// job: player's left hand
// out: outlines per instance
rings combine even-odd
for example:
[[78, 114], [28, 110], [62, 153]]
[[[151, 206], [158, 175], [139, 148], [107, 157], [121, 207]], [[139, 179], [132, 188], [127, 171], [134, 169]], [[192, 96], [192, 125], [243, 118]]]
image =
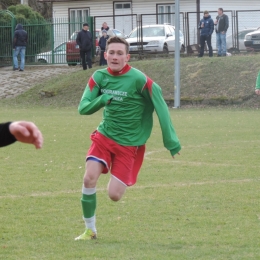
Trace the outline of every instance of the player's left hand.
[[18, 122], [14, 122], [9, 125], [9, 130], [12, 135], [17, 139], [15, 140], [25, 143], [32, 144], [37, 148], [35, 149], [40, 149], [42, 146], [43, 142], [43, 138], [42, 134], [38, 128], [35, 124], [31, 122], [21, 121], [16, 121]]
[[[173, 159], [175, 159], [175, 156], [172, 156]], [[180, 152], [176, 153], [179, 155], [180, 155]]]
[[260, 89], [256, 89], [255, 91], [256, 95], [260, 95]]

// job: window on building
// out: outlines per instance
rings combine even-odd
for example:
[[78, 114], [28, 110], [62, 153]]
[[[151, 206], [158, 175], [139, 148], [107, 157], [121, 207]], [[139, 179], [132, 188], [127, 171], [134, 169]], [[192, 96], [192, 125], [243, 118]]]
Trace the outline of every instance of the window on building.
[[74, 33], [76, 31], [80, 31], [84, 22], [87, 22], [87, 19], [89, 15], [89, 8], [84, 8], [82, 9], [71, 9], [69, 10], [70, 24], [70, 34]]
[[174, 25], [174, 19], [175, 5], [173, 4], [160, 4], [158, 5], [157, 6], [158, 20], [158, 24], [162, 24], [167, 23], [173, 25]]

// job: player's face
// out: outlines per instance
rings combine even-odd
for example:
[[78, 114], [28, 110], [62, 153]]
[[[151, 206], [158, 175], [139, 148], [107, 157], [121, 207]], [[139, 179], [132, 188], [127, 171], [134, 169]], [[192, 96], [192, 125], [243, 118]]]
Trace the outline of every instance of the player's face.
[[112, 71], [117, 72], [121, 71], [125, 65], [126, 65], [130, 58], [130, 55], [126, 53], [126, 46], [122, 43], [113, 43], [109, 44], [107, 52], [104, 53], [104, 56], [107, 61], [108, 65], [108, 66]]

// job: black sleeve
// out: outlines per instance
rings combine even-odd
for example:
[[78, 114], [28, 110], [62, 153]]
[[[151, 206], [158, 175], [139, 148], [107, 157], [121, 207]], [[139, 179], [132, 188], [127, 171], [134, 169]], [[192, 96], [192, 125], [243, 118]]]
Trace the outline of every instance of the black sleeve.
[[93, 48], [94, 44], [92, 34], [93, 33], [89, 32], [90, 40], [91, 44], [91, 48]]
[[80, 31], [77, 35], [76, 41], [77, 45], [79, 45], [80, 48], [81, 46], [81, 42], [80, 35]]
[[224, 31], [226, 32], [228, 30], [229, 26], [229, 19], [227, 15], [225, 15], [225, 26]]
[[16, 44], [17, 38], [17, 33], [15, 31], [13, 41], [13, 49], [14, 49]]
[[4, 123], [0, 124], [0, 147], [6, 146], [11, 144], [15, 142], [16, 140], [16, 138], [11, 134], [9, 130], [9, 125], [12, 123], [10, 122], [6, 122], [8, 123]]

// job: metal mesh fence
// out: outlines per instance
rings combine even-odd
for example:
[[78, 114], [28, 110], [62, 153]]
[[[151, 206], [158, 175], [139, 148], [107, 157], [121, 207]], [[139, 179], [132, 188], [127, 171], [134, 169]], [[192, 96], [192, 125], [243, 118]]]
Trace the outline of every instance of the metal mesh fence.
[[[69, 18], [55, 18], [51, 20], [37, 20], [28, 22], [21, 20], [17, 21], [13, 18], [7, 19], [5, 14], [0, 12], [0, 66], [12, 65], [12, 45], [14, 29], [17, 23], [21, 22], [28, 33], [28, 44], [26, 50], [26, 63], [47, 63], [60, 64], [67, 63], [66, 49], [68, 42], [72, 42], [73, 48], [76, 48], [75, 40], [78, 32], [82, 27], [82, 20], [69, 20]], [[94, 46], [98, 44], [98, 40], [101, 34], [102, 23], [106, 22], [110, 28], [109, 35], [117, 35], [121, 37], [128, 36], [132, 30], [138, 27], [157, 25], [161, 24], [174, 26], [175, 20], [175, 13], [161, 13], [159, 14], [142, 14], [138, 15], [134, 14], [105, 16], [97, 16], [93, 18], [93, 28], [89, 28], [93, 32]], [[229, 18], [229, 28], [227, 34], [227, 50], [245, 51], [244, 39], [246, 34], [255, 30], [260, 26], [260, 10], [245, 10], [243, 11], [224, 11]], [[189, 12], [185, 13], [180, 13], [180, 27], [183, 44], [187, 51], [187, 46], [195, 44], [199, 44], [199, 35], [198, 22], [203, 17], [203, 13]], [[142, 55], [147, 52], [144, 47], [148, 42], [144, 30], [137, 30], [136, 41], [136, 52]], [[169, 46], [174, 46], [174, 31], [170, 31], [165, 34], [165, 38], [168, 46], [168, 53], [175, 50]], [[216, 50], [216, 33], [212, 34], [212, 45], [214, 50]], [[210, 14], [214, 22], [217, 15], [217, 11], [211, 11]], [[158, 48], [158, 50], [154, 49], [153, 53], [163, 52], [164, 48]], [[76, 62], [80, 61], [78, 49], [76, 55]], [[162, 33], [158, 30], [153, 30], [154, 35]], [[85, 21], [88, 21], [89, 17], [85, 17]], [[133, 41], [131, 47], [134, 46]]]
[[[187, 40], [187, 45], [190, 45], [199, 44], [199, 39], [200, 31], [198, 28], [199, 21], [203, 18], [203, 13], [192, 12], [188, 12], [187, 15], [187, 24], [186, 28], [187, 32], [186, 34]], [[232, 11], [225, 11], [225, 13], [229, 18], [229, 28], [227, 34], [227, 44], [228, 49], [233, 46], [233, 43], [232, 36], [234, 33], [234, 29], [232, 25], [232, 20], [233, 18]], [[216, 35], [214, 32], [212, 35], [212, 44], [213, 50], [217, 49], [216, 39]], [[218, 15], [216, 11], [212, 11], [210, 12], [209, 12], [213, 21], [215, 21], [217, 16]]]
[[[76, 39], [78, 31], [82, 29], [82, 21], [75, 21], [71, 22], [68, 18], [56, 18], [52, 20], [37, 20], [28, 22], [21, 19], [15, 21], [15, 26], [12, 26], [12, 20], [6, 21], [7, 22], [0, 21], [0, 27], [1, 31], [0, 38], [0, 66], [12, 66], [12, 58], [13, 48], [12, 48], [14, 29], [19, 22], [23, 25], [23, 29], [28, 32], [28, 42], [26, 48], [26, 64], [36, 64], [41, 63], [62, 64], [67, 63], [66, 45], [70, 40], [76, 49]], [[77, 61], [81, 60], [78, 56]]]
[[[254, 31], [258, 28], [260, 27], [260, 10], [254, 10], [252, 11], [236, 11], [236, 33], [234, 39], [236, 46], [240, 51], [242, 50], [246, 50], [245, 43], [244, 45], [244, 41], [246, 34], [247, 34]], [[260, 46], [260, 36], [258, 40], [257, 38], [256, 41], [252, 41], [252, 47], [247, 49], [252, 49], [255, 45], [259, 50]]]
[[95, 31], [100, 33], [99, 34], [101, 35], [101, 27], [105, 21], [110, 29], [111, 30], [107, 33], [111, 35], [110, 36], [114, 35], [123, 36], [121, 35], [127, 36], [137, 25], [137, 15], [133, 14], [129, 15], [123, 15], [103, 16], [95, 16], [94, 19], [94, 27]]

